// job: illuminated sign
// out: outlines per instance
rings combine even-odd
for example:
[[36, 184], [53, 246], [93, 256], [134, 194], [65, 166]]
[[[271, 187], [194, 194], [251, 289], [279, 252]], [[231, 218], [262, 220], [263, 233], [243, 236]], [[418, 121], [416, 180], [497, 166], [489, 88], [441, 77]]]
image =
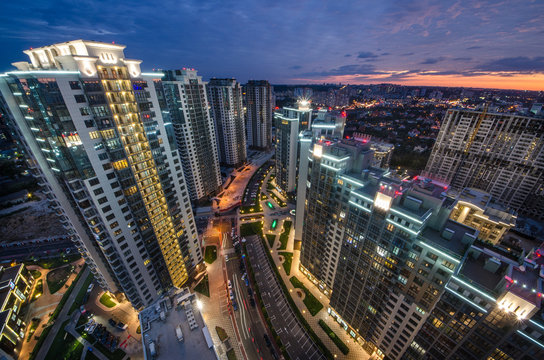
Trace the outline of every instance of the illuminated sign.
[[392, 197], [378, 191], [374, 200], [374, 206], [377, 208], [387, 211], [390, 209], [393, 198]]
[[314, 146], [313, 153], [314, 157], [316, 157], [321, 158], [323, 154], [323, 149], [322, 145], [316, 144]]

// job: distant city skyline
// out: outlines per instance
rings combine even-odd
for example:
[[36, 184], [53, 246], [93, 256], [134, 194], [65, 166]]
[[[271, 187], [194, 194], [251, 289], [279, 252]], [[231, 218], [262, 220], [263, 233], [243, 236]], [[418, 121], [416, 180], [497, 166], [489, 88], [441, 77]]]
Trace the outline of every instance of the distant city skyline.
[[357, 84], [392, 83], [407, 85], [484, 87], [508, 89], [544, 90], [544, 49], [540, 43], [544, 33], [544, 2], [523, 0], [505, 2], [487, 1], [470, 2], [432, 1], [411, 2], [387, 0], [379, 3], [371, 2], [350, 3], [317, 1], [258, 3], [251, 1], [224, 2], [164, 1], [159, 7], [147, 2], [113, 3], [100, 0], [65, 4], [61, 1], [1, 3], [1, 36], [3, 55], [0, 64], [0, 71], [12, 70], [10, 63], [25, 60], [22, 50], [77, 38], [125, 44], [129, 50], [126, 56], [143, 58], [142, 69], [149, 70], [158, 67], [168, 69], [186, 66], [197, 69], [206, 80], [212, 77], [234, 77], [242, 83], [250, 79], [267, 79], [273, 84], [307, 84], [328, 82]]

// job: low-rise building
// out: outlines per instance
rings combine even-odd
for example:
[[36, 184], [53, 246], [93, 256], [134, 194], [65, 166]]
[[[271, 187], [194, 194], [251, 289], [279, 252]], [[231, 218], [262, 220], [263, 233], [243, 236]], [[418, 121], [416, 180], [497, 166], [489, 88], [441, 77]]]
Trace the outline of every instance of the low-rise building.
[[26, 326], [22, 316], [20, 316], [20, 310], [29, 298], [34, 280], [30, 273], [22, 263], [11, 267], [0, 267], [0, 347], [10, 353], [24, 337], [24, 333]]
[[192, 359], [213, 360], [218, 358], [211, 336], [200, 312], [199, 300], [186, 287], [160, 299], [143, 310], [139, 314], [139, 319], [142, 332], [142, 342], [145, 360], [158, 359]]

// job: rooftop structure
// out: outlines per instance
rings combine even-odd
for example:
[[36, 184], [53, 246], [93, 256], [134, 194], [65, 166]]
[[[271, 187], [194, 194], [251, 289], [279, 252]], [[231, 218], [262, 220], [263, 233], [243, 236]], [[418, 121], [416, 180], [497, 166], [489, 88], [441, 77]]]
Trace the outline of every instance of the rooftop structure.
[[517, 214], [512, 210], [506, 208], [499, 204], [492, 202], [491, 195], [485, 192], [471, 188], [464, 188], [458, 196], [454, 209], [451, 214], [450, 218], [459, 222], [480, 230], [479, 238], [485, 241], [488, 241], [494, 244], [498, 243], [505, 233], [516, 225]]

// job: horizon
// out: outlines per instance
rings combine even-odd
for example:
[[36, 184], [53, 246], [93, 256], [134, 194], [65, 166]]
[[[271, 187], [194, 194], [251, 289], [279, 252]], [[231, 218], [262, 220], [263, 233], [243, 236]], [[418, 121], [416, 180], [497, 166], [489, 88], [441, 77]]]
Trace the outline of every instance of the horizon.
[[310, 0], [294, 4], [281, 1], [273, 4], [248, 2], [212, 3], [164, 1], [159, 8], [144, 2], [113, 4], [107, 3], [108, 12], [104, 12], [105, 1], [83, 1], [68, 6], [61, 0], [45, 2], [23, 2], [23, 7], [33, 17], [21, 17], [21, 3], [2, 3], [1, 45], [4, 55], [0, 64], [1, 71], [12, 71], [11, 63], [28, 60], [22, 50], [78, 39], [125, 44], [127, 57], [143, 60], [143, 69], [163, 68], [170, 69], [185, 67], [196, 68], [204, 78], [233, 77], [242, 83], [250, 79], [265, 79], [274, 84], [308, 84], [339, 83], [357, 85], [388, 83], [410, 86], [469, 87], [509, 90], [544, 90], [544, 48], [540, 45], [544, 32], [544, 3], [532, 0], [518, 0], [507, 2], [484, 0], [468, 4], [458, 1], [429, 0], [413, 3], [391, 0], [379, 4], [365, 2], [354, 4], [329, 3]]

